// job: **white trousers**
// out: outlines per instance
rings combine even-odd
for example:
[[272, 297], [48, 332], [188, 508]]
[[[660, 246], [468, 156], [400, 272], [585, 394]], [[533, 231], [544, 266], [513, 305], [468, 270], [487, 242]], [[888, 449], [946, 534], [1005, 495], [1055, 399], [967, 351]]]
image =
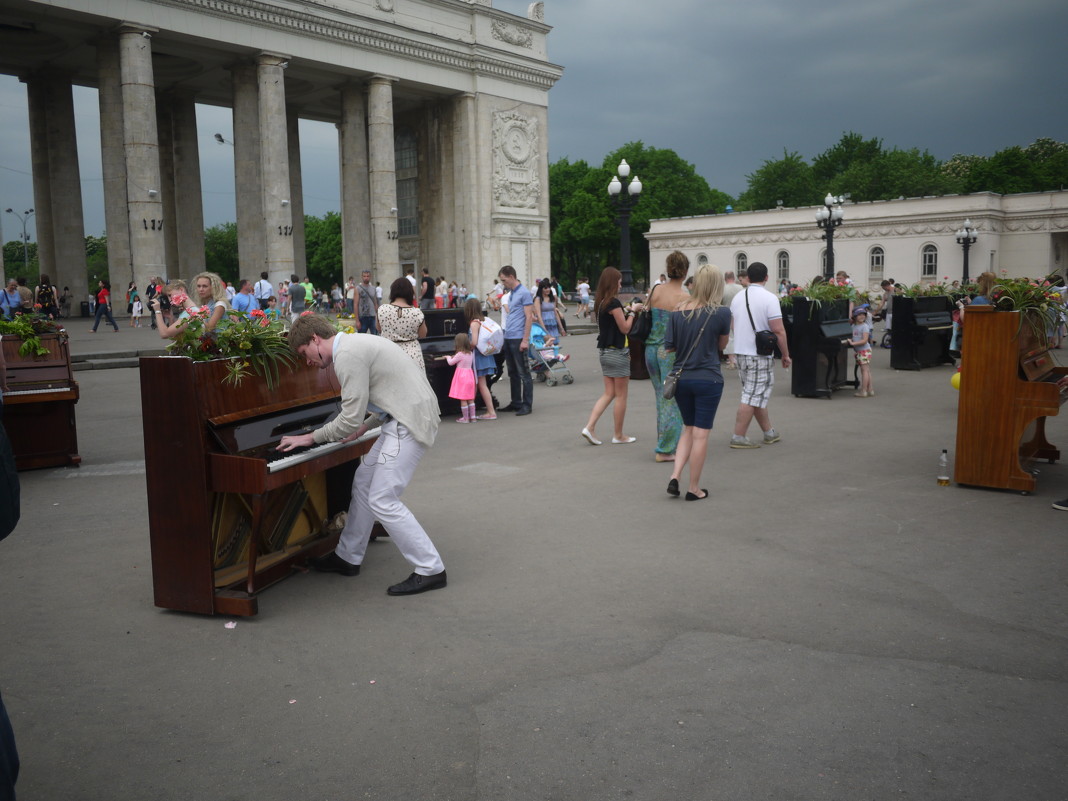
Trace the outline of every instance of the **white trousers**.
[[415, 573], [426, 576], [437, 574], [445, 569], [438, 552], [426, 532], [400, 499], [426, 449], [414, 439], [406, 428], [393, 419], [382, 425], [381, 432], [372, 448], [362, 459], [353, 479], [352, 495], [346, 523], [335, 551], [339, 557], [352, 564], [362, 564], [374, 522], [380, 521]]

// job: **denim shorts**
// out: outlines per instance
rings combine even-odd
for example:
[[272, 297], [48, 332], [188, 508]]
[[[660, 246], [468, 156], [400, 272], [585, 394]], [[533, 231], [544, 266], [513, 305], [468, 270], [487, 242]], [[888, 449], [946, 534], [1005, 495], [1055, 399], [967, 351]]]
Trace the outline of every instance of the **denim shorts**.
[[711, 430], [724, 387], [723, 383], [704, 380], [687, 380], [684, 375], [678, 382], [675, 398], [684, 426], [690, 426], [707, 430]]

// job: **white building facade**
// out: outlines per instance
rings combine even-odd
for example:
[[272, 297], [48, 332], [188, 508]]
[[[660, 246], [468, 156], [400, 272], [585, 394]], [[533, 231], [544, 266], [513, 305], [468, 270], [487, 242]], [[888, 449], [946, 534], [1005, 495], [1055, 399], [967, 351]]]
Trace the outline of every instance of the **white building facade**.
[[[884, 278], [892, 278], [900, 284], [962, 280], [964, 253], [955, 236], [968, 219], [979, 234], [969, 253], [969, 275], [972, 280], [987, 269], [1000, 276], [1039, 278], [1058, 270], [1063, 276], [1068, 250], [1068, 190], [1014, 195], [987, 193], [843, 204], [844, 223], [834, 230], [834, 269], [846, 271], [858, 287], [877, 288]], [[677, 249], [688, 255], [692, 270], [707, 262], [735, 272], [756, 261], [768, 265], [771, 285], [783, 279], [802, 286], [823, 273], [827, 247], [814, 217], [819, 206], [653, 220], [646, 236], [650, 246], [650, 273], [653, 280], [663, 271], [667, 255]]]

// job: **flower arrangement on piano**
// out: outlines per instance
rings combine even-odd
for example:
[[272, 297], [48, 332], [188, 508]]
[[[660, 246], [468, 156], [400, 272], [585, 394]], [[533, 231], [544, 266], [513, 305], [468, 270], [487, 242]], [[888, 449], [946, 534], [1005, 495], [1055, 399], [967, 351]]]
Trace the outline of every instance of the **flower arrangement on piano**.
[[269, 318], [264, 311], [256, 310], [246, 313], [230, 309], [212, 332], [203, 330], [213, 309], [207, 307], [190, 316], [187, 323], [167, 349], [173, 355], [185, 356], [197, 361], [231, 359], [223, 382], [235, 387], [253, 372], [263, 377], [268, 387], [274, 389], [282, 366], [292, 369], [296, 363], [285, 336], [285, 326], [282, 320]]
[[1003, 277], [991, 290], [990, 303], [997, 310], [1021, 312], [1021, 326], [1026, 321], [1038, 341], [1044, 346], [1047, 340], [1047, 334], [1056, 328], [1060, 316], [1065, 310], [1065, 300], [1058, 291], [1059, 287], [1047, 279], [1041, 282], [1025, 278], [1009, 279]]
[[45, 356], [49, 354], [50, 350], [43, 346], [40, 338], [41, 334], [56, 334], [62, 339], [66, 339], [68, 335], [64, 327], [59, 323], [40, 314], [16, 314], [12, 320], [0, 320], [0, 335], [7, 335], [20, 338], [22, 342], [19, 348], [19, 355], [24, 357]]
[[943, 283], [921, 281], [908, 286], [903, 286], [899, 288], [899, 294], [904, 297], [911, 298], [926, 297], [949, 296], [960, 292], [959, 288], [955, 289], [948, 285]]
[[812, 314], [826, 302], [828, 303], [842, 299], [851, 299], [857, 302], [858, 292], [852, 284], [840, 284], [833, 280], [828, 281], [821, 277], [807, 285], [793, 288], [787, 295], [780, 298], [780, 306], [785, 310], [791, 309], [795, 299], [811, 300], [810, 314]]

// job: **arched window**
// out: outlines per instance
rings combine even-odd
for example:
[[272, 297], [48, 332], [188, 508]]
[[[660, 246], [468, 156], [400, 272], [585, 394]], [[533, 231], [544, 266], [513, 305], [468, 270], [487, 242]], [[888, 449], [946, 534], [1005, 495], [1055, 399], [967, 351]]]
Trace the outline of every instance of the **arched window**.
[[937, 247], [931, 243], [923, 247], [922, 251], [921, 274], [921, 278], [935, 278], [938, 274], [938, 254]]
[[880, 246], [873, 246], [869, 252], [869, 283], [878, 283], [883, 280], [885, 256], [884, 249]]
[[827, 272], [827, 252], [826, 248], [821, 250], [820, 257], [820, 275], [826, 276]]
[[790, 262], [789, 253], [784, 250], [778, 252], [777, 256], [778, 276], [778, 281], [790, 281], [789, 270]]
[[398, 132], [395, 138], [395, 159], [397, 198], [397, 215], [398, 235], [403, 236], [417, 235], [419, 231], [418, 208], [418, 153], [416, 136], [411, 130], [405, 129]]
[[748, 262], [747, 254], [744, 252], [739, 252], [736, 256], [736, 275], [740, 275], [747, 270]]

